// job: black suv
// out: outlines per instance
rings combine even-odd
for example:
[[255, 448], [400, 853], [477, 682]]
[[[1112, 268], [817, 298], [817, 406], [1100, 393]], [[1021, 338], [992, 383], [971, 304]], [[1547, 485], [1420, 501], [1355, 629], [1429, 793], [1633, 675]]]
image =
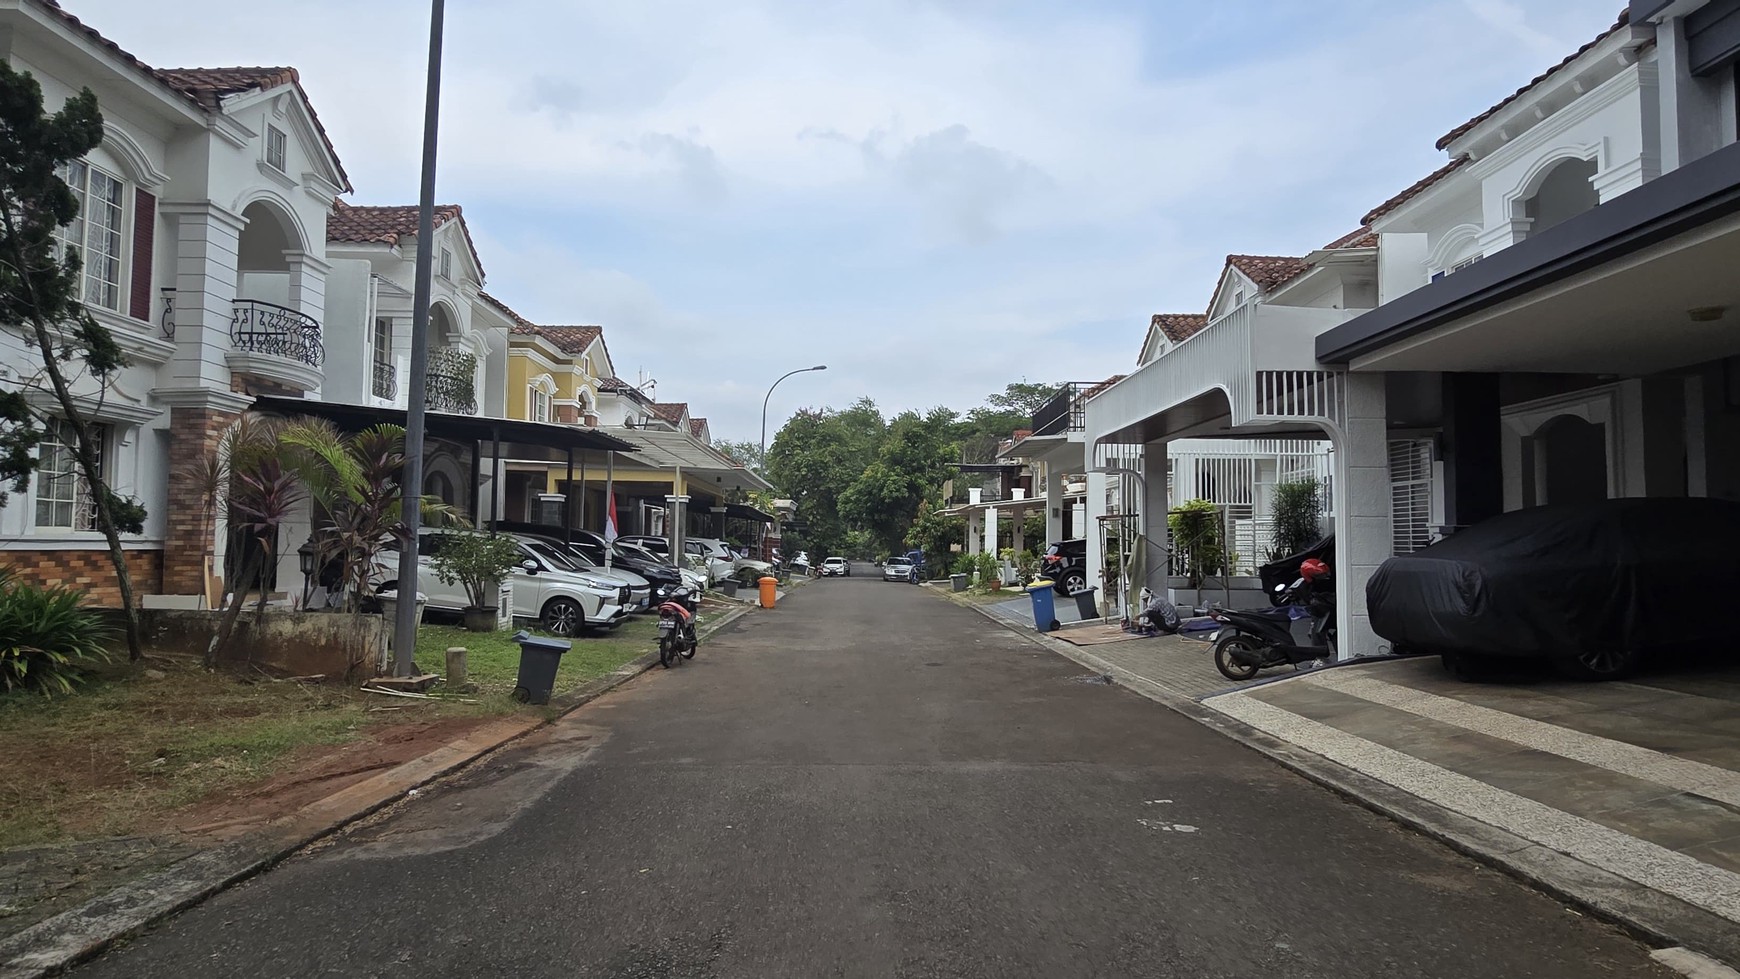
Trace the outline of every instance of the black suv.
[[1088, 579], [1086, 572], [1086, 539], [1077, 539], [1051, 543], [1041, 560], [1040, 575], [1053, 581], [1055, 591], [1064, 596], [1086, 588]]

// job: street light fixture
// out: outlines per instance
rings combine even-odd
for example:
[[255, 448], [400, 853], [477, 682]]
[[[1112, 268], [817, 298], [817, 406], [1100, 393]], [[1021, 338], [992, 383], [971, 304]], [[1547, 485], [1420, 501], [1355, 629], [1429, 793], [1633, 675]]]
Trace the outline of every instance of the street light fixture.
[[760, 465], [765, 471], [765, 455], [767, 446], [766, 435], [766, 421], [768, 404], [774, 389], [784, 380], [796, 374], [808, 372], [822, 371], [827, 369], [826, 365], [819, 365], [791, 371], [777, 379], [769, 389], [764, 400], [762, 417], [760, 451]]

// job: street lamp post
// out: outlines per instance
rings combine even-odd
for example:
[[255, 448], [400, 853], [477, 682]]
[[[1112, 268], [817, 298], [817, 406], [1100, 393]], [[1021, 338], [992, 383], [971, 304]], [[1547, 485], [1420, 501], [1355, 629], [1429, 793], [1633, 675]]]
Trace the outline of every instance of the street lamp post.
[[791, 371], [780, 377], [770, 387], [764, 400], [761, 429], [760, 455], [761, 457], [760, 464], [764, 471], [766, 467], [765, 456], [767, 446], [766, 437], [766, 422], [768, 403], [775, 388], [787, 378], [800, 373], [827, 370], [826, 364]]
[[428, 350], [428, 327], [431, 305], [433, 257], [433, 216], [437, 158], [440, 79], [444, 18], [444, 0], [432, 0], [424, 125], [418, 231], [414, 279], [413, 322], [407, 404], [401, 518], [407, 539], [400, 546], [397, 580], [399, 601], [393, 631], [393, 676], [409, 676], [413, 670], [419, 612], [415, 599], [418, 588], [418, 534], [422, 492]]

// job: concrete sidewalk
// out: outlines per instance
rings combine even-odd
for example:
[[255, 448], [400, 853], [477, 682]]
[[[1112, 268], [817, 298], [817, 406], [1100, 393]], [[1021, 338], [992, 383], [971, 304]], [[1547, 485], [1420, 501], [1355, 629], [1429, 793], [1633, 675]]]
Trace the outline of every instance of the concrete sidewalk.
[[1466, 684], [1447, 675], [1436, 658], [1384, 659], [1301, 673], [1271, 672], [1243, 685], [1220, 676], [1203, 642], [1164, 636], [1078, 648], [984, 609], [990, 617], [1131, 688], [1223, 731], [1321, 783], [1666, 945], [1690, 948], [1721, 961], [1740, 965], [1740, 668], [1660, 673], [1625, 683], [1594, 684], [1562, 680], [1544, 672], [1522, 673], [1498, 683]]

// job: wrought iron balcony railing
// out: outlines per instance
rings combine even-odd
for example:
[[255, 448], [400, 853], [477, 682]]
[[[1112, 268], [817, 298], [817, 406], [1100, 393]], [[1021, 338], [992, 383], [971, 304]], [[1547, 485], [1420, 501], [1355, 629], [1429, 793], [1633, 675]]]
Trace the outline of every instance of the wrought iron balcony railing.
[[397, 395], [397, 381], [396, 366], [389, 362], [375, 361], [373, 365], [372, 376], [372, 389], [374, 396], [385, 399], [394, 399]]
[[444, 347], [430, 351], [425, 386], [426, 406], [428, 410], [447, 413], [472, 415], [477, 413], [476, 384], [477, 357], [464, 349]]
[[230, 334], [234, 350], [273, 355], [318, 367], [323, 364], [324, 354], [319, 323], [312, 317], [297, 310], [264, 301], [237, 299], [234, 304]]

